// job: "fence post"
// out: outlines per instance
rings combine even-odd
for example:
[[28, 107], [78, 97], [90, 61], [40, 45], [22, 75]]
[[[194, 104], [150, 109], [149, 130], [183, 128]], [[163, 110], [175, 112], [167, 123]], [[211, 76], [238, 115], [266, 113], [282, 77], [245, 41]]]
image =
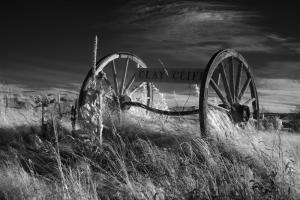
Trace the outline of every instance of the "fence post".
[[73, 136], [76, 129], [77, 110], [77, 98], [75, 101], [75, 105], [72, 105], [71, 108], [71, 122], [72, 130], [72, 134]]
[[296, 117], [297, 116], [293, 115], [293, 123], [294, 127], [293, 128], [295, 133], [297, 130]]
[[5, 98], [5, 114], [7, 114], [8, 104], [8, 95], [6, 93]]
[[11, 96], [8, 97], [9, 94], [10, 96], [10, 88], [8, 88], [7, 93], [6, 95], [5, 93], [5, 114], [7, 114], [8, 105], [9, 97]]
[[60, 99], [61, 101], [60, 96], [60, 92], [58, 95], [58, 107], [59, 117], [62, 118], [61, 106], [61, 102]]
[[41, 105], [42, 113], [42, 117], [41, 121], [42, 125], [41, 123], [42, 129], [42, 133], [45, 134], [46, 129], [44, 117], [45, 109], [44, 101], [43, 103], [42, 101]]

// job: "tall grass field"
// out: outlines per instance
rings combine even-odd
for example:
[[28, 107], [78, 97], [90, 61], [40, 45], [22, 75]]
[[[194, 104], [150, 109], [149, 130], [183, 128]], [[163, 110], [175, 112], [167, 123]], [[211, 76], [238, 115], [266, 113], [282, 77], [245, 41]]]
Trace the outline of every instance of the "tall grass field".
[[[35, 106], [30, 95], [15, 95], [18, 91], [10, 91], [3, 85], [0, 90], [9, 92], [1, 94], [0, 103], [0, 199], [93, 199], [138, 199], [161, 200], [175, 199], [190, 200], [203, 199], [207, 200], [228, 199], [242, 200], [277, 199], [285, 200], [292, 199], [300, 199], [300, 134], [271, 130], [259, 131], [250, 124], [242, 128], [234, 125], [227, 116], [213, 109], [209, 111], [210, 130], [208, 138], [201, 138], [198, 118], [169, 117], [150, 113], [138, 108], [133, 108], [128, 111], [119, 113], [119, 119], [114, 118], [115, 113], [107, 112], [103, 109], [101, 113], [87, 114], [90, 118], [83, 121], [78, 121], [74, 131], [71, 126], [70, 105], [72, 101], [61, 103], [60, 108], [55, 104], [49, 105], [44, 112], [44, 126], [41, 125], [42, 112], [41, 107]], [[11, 106], [11, 101], [19, 102], [20, 106]]]

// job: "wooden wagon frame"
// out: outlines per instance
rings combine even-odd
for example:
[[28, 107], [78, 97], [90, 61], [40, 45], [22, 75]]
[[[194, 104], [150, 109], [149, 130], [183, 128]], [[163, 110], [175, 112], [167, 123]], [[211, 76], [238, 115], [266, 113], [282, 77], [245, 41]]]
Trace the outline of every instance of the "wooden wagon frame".
[[[97, 77], [102, 83], [110, 86], [112, 90], [112, 98], [119, 103], [121, 110], [128, 110], [132, 106], [143, 108], [151, 112], [166, 115], [176, 116], [198, 114], [199, 116], [201, 135], [206, 138], [208, 130], [208, 107], [212, 107], [228, 114], [234, 124], [246, 123], [253, 118], [257, 125], [259, 121], [259, 102], [257, 92], [253, 75], [248, 64], [242, 55], [233, 49], [225, 49], [217, 51], [210, 59], [204, 70], [200, 69], [171, 69], [167, 70], [164, 68], [147, 68], [147, 66], [140, 58], [133, 54], [124, 52], [114, 53], [104, 57], [96, 63], [96, 68], [89, 71], [82, 84], [78, 101], [78, 114], [87, 101], [86, 94], [87, 86], [92, 78]], [[196, 84], [200, 85], [199, 108], [187, 111], [175, 111], [163, 110], [152, 107], [153, 96], [151, 88], [154, 82], [171, 82]], [[128, 94], [132, 86], [133, 82], [141, 82], [146, 84], [147, 98], [147, 103], [133, 102]], [[116, 60], [125, 58], [126, 62], [120, 83], [117, 79]], [[132, 62], [136, 64], [136, 72], [127, 81], [128, 63]], [[221, 103], [215, 105], [208, 101], [209, 95], [209, 90], [213, 90], [216, 96]], [[111, 66], [112, 78], [110, 79], [106, 76], [103, 70]], [[179, 78], [180, 71], [194, 77], [187, 81], [186, 78]], [[246, 100], [242, 100], [248, 87], [250, 90], [250, 97]], [[155, 75], [155, 73], [159, 74], [162, 76]]]

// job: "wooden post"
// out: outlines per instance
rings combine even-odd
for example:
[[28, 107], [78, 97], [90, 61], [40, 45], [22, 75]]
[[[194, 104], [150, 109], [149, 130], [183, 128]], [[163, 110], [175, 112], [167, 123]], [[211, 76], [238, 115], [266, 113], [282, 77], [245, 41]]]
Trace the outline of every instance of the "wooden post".
[[293, 114], [293, 118], [294, 124], [293, 122], [294, 126], [293, 128], [295, 133], [297, 130], [296, 120], [296, 116], [294, 115]]
[[75, 119], [76, 119], [80, 118], [78, 117], [79, 113], [78, 108], [78, 100], [76, 97], [75, 102]]
[[10, 88], [8, 88], [8, 91], [6, 95], [5, 96], [5, 114], [7, 114], [7, 110], [9, 106], [10, 90]]
[[72, 133], [74, 136], [74, 131], [76, 130], [76, 126], [77, 114], [77, 98], [75, 101], [75, 105], [72, 105], [71, 110], [71, 119]]
[[94, 49], [93, 65], [93, 72], [94, 82], [96, 78], [95, 75], [96, 77], [96, 72], [97, 58], [98, 43], [98, 38], [96, 34], [95, 38]]
[[6, 93], [5, 98], [5, 115], [7, 113], [8, 103], [8, 97]]

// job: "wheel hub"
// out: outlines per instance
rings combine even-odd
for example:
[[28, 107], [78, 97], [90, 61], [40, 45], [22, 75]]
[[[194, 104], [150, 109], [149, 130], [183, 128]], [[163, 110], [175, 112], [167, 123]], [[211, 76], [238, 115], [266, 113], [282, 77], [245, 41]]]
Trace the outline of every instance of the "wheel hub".
[[119, 99], [121, 110], [129, 110], [131, 106], [126, 104], [127, 102], [131, 102], [131, 98], [130, 97], [126, 95], [123, 95], [118, 97]]
[[234, 123], [247, 122], [249, 119], [251, 114], [250, 112], [250, 108], [246, 105], [242, 105], [238, 103], [236, 103], [232, 105], [231, 110], [231, 115], [234, 122]]

